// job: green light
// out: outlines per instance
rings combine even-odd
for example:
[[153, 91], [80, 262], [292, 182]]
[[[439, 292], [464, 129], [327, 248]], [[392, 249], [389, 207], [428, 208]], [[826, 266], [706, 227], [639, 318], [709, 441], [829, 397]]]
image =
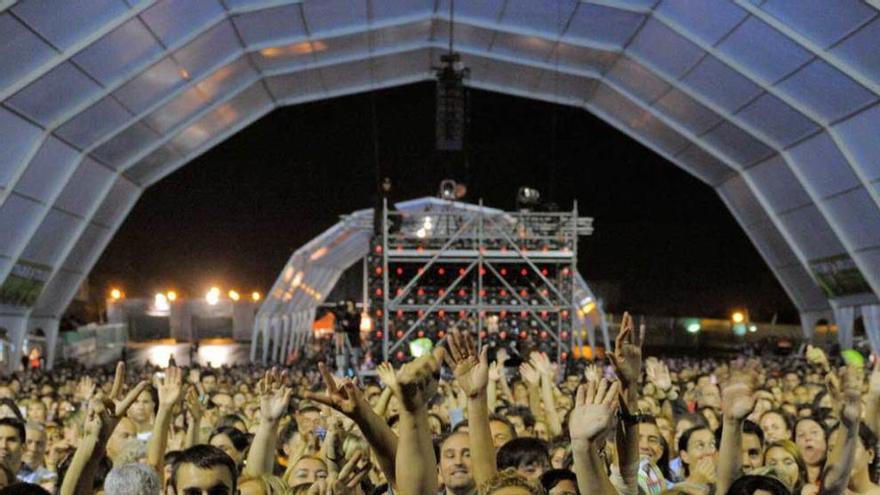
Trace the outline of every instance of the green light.
[[426, 338], [420, 338], [414, 340], [409, 343], [410, 352], [413, 357], [417, 358], [427, 354], [431, 352], [433, 348], [433, 343], [430, 339]]
[[701, 324], [697, 322], [693, 322], [688, 325], [686, 329], [688, 333], [698, 333], [701, 329]]
[[745, 335], [747, 330], [747, 326], [743, 323], [738, 323], [733, 325], [732, 329], [734, 334], [738, 336], [743, 336]]

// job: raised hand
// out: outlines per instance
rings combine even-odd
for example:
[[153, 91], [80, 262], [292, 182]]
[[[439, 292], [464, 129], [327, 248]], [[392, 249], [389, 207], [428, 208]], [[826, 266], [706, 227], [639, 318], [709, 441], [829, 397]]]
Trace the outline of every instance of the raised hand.
[[383, 362], [378, 365], [376, 369], [378, 375], [380, 379], [385, 385], [393, 390], [398, 387], [396, 372], [391, 364], [387, 362]]
[[704, 484], [711, 484], [717, 482], [717, 472], [715, 459], [712, 457], [703, 457], [696, 462], [691, 475], [692, 482], [693, 481]]
[[361, 481], [369, 472], [371, 468], [371, 464], [366, 460], [362, 461], [363, 455], [361, 451], [356, 451], [346, 463], [335, 477], [328, 479], [331, 489], [331, 495], [353, 495], [359, 492], [358, 487]]
[[829, 362], [827, 356], [822, 349], [808, 344], [805, 356], [808, 363], [820, 366], [824, 371], [829, 372], [831, 371]]
[[603, 376], [601, 368], [595, 364], [590, 364], [585, 368], [584, 373], [585, 378], [587, 382], [594, 381], [598, 382]]
[[545, 353], [533, 352], [530, 356], [530, 364], [540, 375], [544, 379], [548, 380], [552, 383], [555, 379], [556, 374], [556, 370], [550, 360]]
[[[105, 406], [111, 416], [118, 422], [127, 412], [138, 396], [150, 384], [146, 381], [141, 381], [123, 397], [122, 392], [124, 386], [126, 370], [125, 363], [120, 361], [117, 365], [113, 384], [108, 399], [110, 402], [105, 403]], [[113, 423], [114, 429], [116, 424]]]
[[203, 415], [204, 410], [197, 391], [193, 387], [189, 387], [184, 398], [184, 405], [186, 409], [191, 415], [193, 418], [200, 419]]
[[741, 380], [729, 383], [722, 391], [722, 398], [723, 412], [725, 416], [735, 420], [743, 420], [751, 413], [755, 406], [756, 398], [749, 384]]
[[310, 392], [305, 393], [306, 398], [322, 403], [335, 409], [345, 415], [353, 419], [358, 412], [358, 407], [366, 403], [356, 383], [349, 379], [343, 380], [339, 386], [335, 379], [329, 371], [324, 363], [319, 363], [319, 370], [325, 382], [327, 388], [325, 394], [321, 394]]
[[669, 390], [672, 386], [671, 378], [668, 368], [665, 363], [655, 358], [649, 358], [646, 362], [646, 373], [648, 380], [654, 384], [659, 389], [664, 391]]
[[283, 372], [273, 367], [271, 370], [267, 371], [262, 379], [257, 383], [256, 392], [260, 399], [260, 415], [263, 420], [272, 422], [277, 421], [281, 418], [286, 411], [289, 405], [292, 393], [292, 389], [286, 386], [287, 372]]
[[489, 347], [483, 347], [482, 351], [478, 356], [474, 341], [469, 333], [461, 333], [456, 329], [450, 334], [449, 343], [448, 363], [453, 370], [458, 385], [469, 398], [474, 398], [486, 393], [489, 377], [489, 370], [487, 352]]
[[603, 379], [599, 381], [592, 381], [578, 387], [574, 408], [570, 414], [569, 425], [569, 431], [572, 442], [583, 442], [594, 443], [608, 430], [612, 427], [614, 415], [619, 405], [617, 398], [621, 384], [616, 381], [611, 383]]
[[841, 420], [845, 425], [850, 426], [857, 424], [860, 420], [862, 410], [861, 393], [864, 380], [864, 375], [861, 369], [853, 365], [849, 365], [840, 370], [840, 379], [839, 388], [833, 392], [835, 397], [842, 406], [841, 416]]
[[[393, 390], [398, 399], [407, 411], [414, 412], [421, 408], [426, 406], [431, 397], [436, 393], [438, 373], [445, 353], [443, 347], [436, 347], [432, 353], [424, 355], [413, 361], [404, 365], [396, 375], [397, 388]], [[486, 385], [488, 372], [486, 367], [486, 380], [483, 384], [484, 390]]]
[[521, 364], [519, 369], [521, 377], [526, 383], [528, 385], [538, 386], [540, 382], [541, 375], [531, 364], [526, 363]]
[[78, 382], [75, 395], [78, 400], [83, 401], [88, 401], [93, 395], [96, 389], [96, 385], [93, 379], [89, 376], [85, 376]]
[[497, 361], [491, 363], [489, 369], [489, 380], [493, 382], [497, 382], [501, 380], [502, 376], [502, 367]]
[[641, 373], [642, 355], [641, 344], [644, 339], [644, 326], [640, 327], [639, 337], [635, 335], [633, 319], [629, 313], [625, 312], [622, 318], [619, 331], [616, 339], [614, 352], [608, 355], [615, 368], [624, 388], [628, 388], [634, 385], [638, 382]]
[[183, 394], [183, 379], [181, 369], [170, 365], [165, 371], [165, 376], [158, 381], [157, 390], [160, 407], [166, 407], [171, 408], [179, 401]]

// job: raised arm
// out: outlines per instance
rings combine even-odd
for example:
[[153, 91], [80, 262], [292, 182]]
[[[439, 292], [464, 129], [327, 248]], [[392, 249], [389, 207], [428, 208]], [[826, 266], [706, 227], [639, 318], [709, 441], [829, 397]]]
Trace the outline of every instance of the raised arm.
[[545, 353], [532, 353], [531, 358], [532, 367], [536, 369], [540, 375], [541, 399], [543, 403], [545, 423], [552, 439], [562, 434], [562, 422], [556, 407], [554, 393], [556, 370]]
[[248, 454], [246, 466], [243, 473], [246, 476], [255, 478], [263, 474], [271, 474], [273, 471], [279, 422], [281, 418], [288, 409], [292, 392], [291, 388], [285, 385], [286, 379], [286, 372], [282, 373], [276, 367], [265, 373], [264, 377], [257, 383], [256, 391], [260, 401], [260, 420]]
[[200, 443], [201, 422], [204, 411], [196, 388], [191, 386], [186, 394], [184, 402], [186, 410], [189, 412], [191, 419], [187, 427], [185, 443], [185, 448], [191, 447]]
[[754, 408], [756, 400], [749, 379], [745, 377], [735, 377], [722, 391], [723, 427], [719, 454], [716, 493], [726, 493], [732, 482], [742, 474], [742, 424]]
[[101, 460], [105, 455], [107, 442], [113, 431], [120, 420], [126, 413], [139, 394], [147, 387], [148, 383], [143, 380], [126, 395], [122, 398], [122, 391], [125, 379], [125, 363], [119, 362], [116, 369], [116, 373], [111, 391], [106, 401], [92, 400], [89, 404], [83, 429], [83, 438], [76, 451], [63, 480], [60, 491], [61, 495], [93, 494], [94, 477]]
[[478, 357], [474, 342], [470, 334], [452, 330], [449, 341], [449, 351], [450, 365], [453, 369], [458, 385], [468, 398], [468, 428], [470, 443], [471, 460], [476, 486], [481, 486], [497, 473], [494, 445], [489, 424], [489, 415], [487, 397], [488, 376], [489, 370], [487, 352], [488, 348], [484, 347]]
[[598, 454], [598, 450], [613, 426], [613, 418], [618, 406], [619, 381], [609, 384], [607, 380], [591, 381], [578, 387], [574, 408], [571, 413], [569, 421], [569, 429], [574, 463], [573, 468], [576, 475], [580, 493], [600, 495], [618, 495], [609, 478], [605, 465]]
[[161, 379], [157, 388], [159, 403], [152, 434], [148, 442], [147, 451], [147, 464], [155, 469], [161, 480], [164, 478], [164, 457], [168, 439], [168, 434], [173, 417], [173, 409], [182, 396], [182, 373], [180, 369], [170, 365], [165, 371], [165, 376]]
[[364, 398], [356, 382], [348, 379], [342, 381], [338, 387], [336, 382], [323, 363], [319, 363], [319, 369], [324, 379], [327, 389], [325, 394], [307, 392], [306, 397], [334, 408], [349, 418], [356, 424], [375, 453], [378, 464], [389, 483], [395, 485], [395, 475], [394, 470], [398, 439], [385, 420], [376, 414]]
[[875, 359], [874, 367], [871, 374], [865, 404], [865, 413], [864, 420], [866, 425], [870, 428], [872, 432], [880, 432], [880, 358]]
[[835, 399], [842, 407], [840, 419], [844, 434], [843, 441], [835, 442], [827, 458], [825, 471], [823, 475], [822, 495], [841, 495], [845, 493], [854, 462], [856, 445], [861, 416], [861, 394], [864, 378], [862, 370], [854, 366], [850, 365], [841, 370], [841, 376], [839, 386], [832, 380], [828, 380], [829, 389]]
[[[638, 391], [638, 385], [641, 374], [642, 360], [641, 344], [644, 340], [645, 327], [642, 325], [637, 336], [634, 330], [633, 318], [626, 311], [622, 318], [620, 328], [616, 340], [614, 353], [608, 354], [620, 380], [623, 391], [622, 396], [622, 406], [627, 413], [637, 409]], [[638, 490], [638, 471], [639, 455], [638, 451], [639, 431], [638, 422], [628, 421], [620, 425], [622, 434], [617, 437], [616, 442], [618, 449], [619, 467], [623, 481], [626, 495], [636, 494]]]
[[431, 431], [428, 421], [428, 403], [437, 390], [437, 380], [434, 375], [439, 371], [443, 348], [437, 348], [435, 353], [423, 356], [406, 365], [397, 373], [397, 386], [393, 391], [401, 403], [398, 447], [395, 465], [395, 475], [397, 483], [397, 492], [403, 495], [419, 495], [436, 493], [438, 488], [437, 465], [433, 447]]

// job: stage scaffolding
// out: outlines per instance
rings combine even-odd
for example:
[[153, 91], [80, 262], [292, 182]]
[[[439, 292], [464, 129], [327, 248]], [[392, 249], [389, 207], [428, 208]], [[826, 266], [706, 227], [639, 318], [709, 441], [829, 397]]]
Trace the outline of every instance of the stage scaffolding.
[[383, 206], [380, 233], [374, 239], [366, 263], [369, 312], [375, 322], [381, 322], [373, 336], [380, 337], [383, 359], [389, 360], [416, 336], [440, 340], [454, 326], [461, 328], [464, 321], [477, 335], [481, 345], [485, 339], [533, 340], [562, 357], [576, 347], [582, 350], [585, 335], [594, 347], [592, 332], [586, 330], [584, 315], [598, 309], [577, 271], [578, 239], [592, 233], [592, 218], [579, 216], [576, 202], [570, 211], [528, 211], [504, 212], [484, 207], [481, 200], [479, 205], [436, 206], [422, 211], [399, 211]]

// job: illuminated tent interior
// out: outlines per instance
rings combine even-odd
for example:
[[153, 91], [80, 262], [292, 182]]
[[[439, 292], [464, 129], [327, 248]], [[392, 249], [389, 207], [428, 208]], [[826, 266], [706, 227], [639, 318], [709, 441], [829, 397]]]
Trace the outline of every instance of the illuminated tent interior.
[[[454, 3], [455, 47], [472, 73], [466, 83], [472, 87], [585, 108], [714, 188], [772, 269], [799, 310], [807, 333], [819, 318], [836, 319], [844, 344], [851, 336], [852, 318], [862, 314], [871, 336], [880, 335], [880, 105], [880, 0], [809, 0], [479, 0]], [[0, 0], [0, 303], [0, 328], [9, 334], [15, 363], [25, 334], [40, 328], [53, 350], [60, 317], [125, 216], [146, 188], [276, 107], [429, 80], [448, 44], [450, 0], [91, 0], [83, 3], [42, 0]]]

